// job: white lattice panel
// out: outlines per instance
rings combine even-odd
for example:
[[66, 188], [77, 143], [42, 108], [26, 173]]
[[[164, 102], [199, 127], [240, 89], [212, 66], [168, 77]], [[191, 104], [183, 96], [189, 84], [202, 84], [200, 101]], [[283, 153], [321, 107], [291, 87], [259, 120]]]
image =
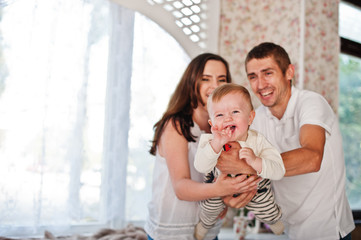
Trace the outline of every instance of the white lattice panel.
[[148, 3], [152, 5], [158, 4], [174, 16], [174, 20], [177, 26], [182, 29], [185, 35], [187, 35], [192, 42], [197, 43], [200, 48], [205, 49], [206, 45], [205, 41], [207, 36], [206, 31], [206, 25], [205, 21], [207, 16], [206, 5], [202, 0], [181, 0], [183, 1], [175, 0], [147, 0]]
[[124, 6], [140, 12], [156, 22], [172, 35], [184, 48], [187, 53], [192, 57], [204, 51], [214, 52], [218, 51], [219, 12], [219, 0], [112, 0]]

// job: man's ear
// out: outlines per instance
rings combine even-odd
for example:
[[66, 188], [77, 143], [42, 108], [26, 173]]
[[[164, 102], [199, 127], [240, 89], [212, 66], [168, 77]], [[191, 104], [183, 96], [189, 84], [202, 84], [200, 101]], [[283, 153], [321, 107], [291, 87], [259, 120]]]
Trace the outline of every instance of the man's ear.
[[289, 65], [286, 71], [286, 79], [288, 80], [292, 80], [294, 76], [295, 70], [295, 66], [293, 64], [289, 64]]
[[255, 111], [253, 109], [250, 113], [248, 126], [249, 125], [251, 125], [255, 117]]

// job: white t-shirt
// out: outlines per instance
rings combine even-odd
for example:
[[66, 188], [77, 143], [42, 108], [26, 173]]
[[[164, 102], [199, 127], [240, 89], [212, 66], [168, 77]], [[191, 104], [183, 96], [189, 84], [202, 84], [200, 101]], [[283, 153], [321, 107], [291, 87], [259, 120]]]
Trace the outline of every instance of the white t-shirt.
[[283, 117], [279, 120], [273, 116], [267, 107], [261, 106], [256, 110], [256, 115], [251, 128], [261, 132], [281, 153], [295, 149], [300, 148], [299, 137], [299, 129], [305, 124], [319, 125], [326, 130], [326, 141], [324, 149], [324, 154], [320, 170], [317, 172], [289, 177], [285, 177], [278, 181], [272, 181], [272, 185], [275, 193], [276, 201], [281, 207], [283, 214], [282, 219], [285, 225], [285, 231], [291, 239], [323, 239], [327, 240], [334, 239], [340, 239], [339, 234], [343, 237], [349, 233], [354, 229], [354, 222], [345, 191], [345, 166], [342, 145], [342, 137], [339, 130], [338, 119], [325, 99], [319, 94], [306, 90], [302, 90], [292, 87], [292, 94]]
[[[166, 159], [160, 156], [157, 151], [153, 175], [152, 198], [148, 206], [149, 213], [144, 229], [154, 240], [194, 240], [194, 230], [195, 226], [199, 221], [199, 203], [195, 201], [182, 201], [177, 198], [173, 189], [166, 161]], [[203, 182], [204, 175], [194, 169], [194, 157], [197, 149], [199, 137], [202, 133], [199, 127], [194, 123], [195, 126], [191, 129], [192, 136], [197, 136], [197, 142], [188, 142], [188, 158], [191, 175], [191, 179], [198, 182]], [[219, 233], [222, 222], [219, 220], [213, 228], [208, 233], [205, 239], [210, 240], [214, 239]]]
[[[247, 147], [252, 149], [256, 156], [262, 158], [262, 172], [257, 174], [262, 177], [273, 180], [278, 180], [282, 178], [285, 174], [285, 170], [284, 165], [282, 159], [278, 150], [271, 145], [264, 136], [256, 131], [252, 130], [248, 130], [248, 135], [246, 141], [238, 141], [241, 147]], [[202, 134], [200, 140], [194, 163], [196, 170], [202, 173], [208, 173], [212, 171], [215, 167], [218, 159], [221, 154], [222, 150], [216, 154], [210, 144], [210, 142], [213, 138], [213, 134]]]

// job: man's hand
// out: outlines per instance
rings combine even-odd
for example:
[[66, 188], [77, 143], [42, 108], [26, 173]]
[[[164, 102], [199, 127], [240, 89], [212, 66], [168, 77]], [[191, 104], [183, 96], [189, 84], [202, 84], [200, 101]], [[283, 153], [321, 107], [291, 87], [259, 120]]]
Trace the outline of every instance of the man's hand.
[[237, 197], [229, 196], [224, 197], [223, 200], [226, 206], [234, 208], [241, 208], [247, 205], [255, 195], [257, 191], [258, 190], [253, 190], [251, 191], [242, 193], [238, 196]]
[[246, 163], [244, 159], [239, 159], [239, 151], [241, 148], [240, 144], [237, 142], [231, 142], [227, 143], [232, 146], [231, 147], [228, 151], [223, 151], [218, 159], [217, 163], [217, 167], [221, 172], [229, 174], [234, 174], [234, 175], [242, 173], [243, 174], [256, 174], [256, 171], [250, 166]]
[[218, 217], [220, 219], [222, 219], [226, 216], [228, 209], [227, 205], [224, 210], [220, 213]]

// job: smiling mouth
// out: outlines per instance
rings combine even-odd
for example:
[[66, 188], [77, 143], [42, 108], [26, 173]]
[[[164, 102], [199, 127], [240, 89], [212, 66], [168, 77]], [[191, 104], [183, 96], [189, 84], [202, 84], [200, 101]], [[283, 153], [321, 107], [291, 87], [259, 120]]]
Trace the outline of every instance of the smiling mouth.
[[234, 125], [230, 126], [229, 125], [229, 129], [233, 132], [235, 130], [236, 126]]
[[259, 94], [263, 97], [266, 97], [272, 94], [272, 91], [270, 91], [261, 93]]
[[206, 95], [208, 98], [213, 92], [212, 90], [211, 92], [207, 92]]
[[267, 97], [271, 95], [272, 93], [273, 95], [273, 90], [269, 89], [266, 90], [265, 88], [263, 91], [259, 91], [259, 94], [263, 97]]

